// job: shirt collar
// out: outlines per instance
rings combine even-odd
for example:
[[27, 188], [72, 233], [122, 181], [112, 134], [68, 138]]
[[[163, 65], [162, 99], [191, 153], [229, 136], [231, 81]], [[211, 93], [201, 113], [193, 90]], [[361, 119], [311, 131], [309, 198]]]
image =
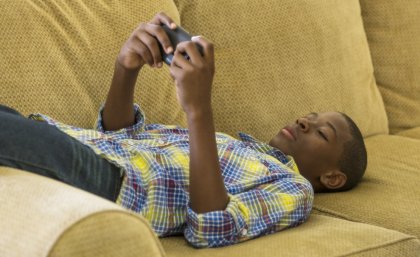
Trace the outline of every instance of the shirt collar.
[[252, 148], [260, 152], [262, 152], [270, 155], [277, 159], [282, 163], [293, 170], [295, 172], [299, 173], [299, 170], [292, 156], [287, 155], [278, 149], [271, 146], [256, 139], [250, 135], [242, 132], [239, 132], [238, 134], [241, 141], [245, 143]]

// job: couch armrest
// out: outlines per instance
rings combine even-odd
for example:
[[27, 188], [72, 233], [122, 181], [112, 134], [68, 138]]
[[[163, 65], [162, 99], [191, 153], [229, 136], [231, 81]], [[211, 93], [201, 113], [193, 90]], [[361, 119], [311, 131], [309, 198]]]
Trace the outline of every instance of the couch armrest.
[[0, 247], [3, 256], [165, 256], [162, 246], [145, 219], [120, 207], [114, 203], [60, 182], [24, 171], [4, 167], [0, 167]]

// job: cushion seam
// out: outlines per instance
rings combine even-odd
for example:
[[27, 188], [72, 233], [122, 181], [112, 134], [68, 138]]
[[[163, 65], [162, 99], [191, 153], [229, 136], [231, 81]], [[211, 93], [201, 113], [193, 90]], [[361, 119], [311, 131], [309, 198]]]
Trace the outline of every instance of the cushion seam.
[[343, 219], [354, 222], [364, 223], [366, 223], [362, 221], [357, 219], [350, 218], [350, 217], [346, 215], [340, 214], [338, 212], [332, 211], [328, 209], [323, 208], [321, 207], [313, 206], [313, 209], [318, 211], [321, 212], [321, 216], [323, 212], [325, 217], [326, 216], [328, 216], [324, 214], [329, 214], [335, 217]]
[[342, 257], [349, 256], [355, 254], [366, 252], [381, 248], [385, 248], [392, 245], [406, 241], [413, 240], [413, 239], [415, 240], [417, 239], [413, 236], [410, 236], [406, 235], [409, 237], [401, 239], [392, 242], [388, 242], [382, 245], [373, 246], [369, 247], [364, 248], [366, 249], [357, 250], [340, 256]]

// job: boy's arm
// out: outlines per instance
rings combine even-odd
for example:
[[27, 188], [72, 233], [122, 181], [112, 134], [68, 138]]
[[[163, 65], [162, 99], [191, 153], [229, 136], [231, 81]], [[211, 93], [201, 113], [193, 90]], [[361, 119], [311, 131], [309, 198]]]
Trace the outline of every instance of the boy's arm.
[[159, 13], [148, 23], [142, 23], [135, 29], [129, 38], [122, 47], [115, 63], [115, 68], [111, 86], [105, 104], [103, 112], [103, 126], [105, 130], [116, 130], [127, 127], [134, 124], [135, 120], [133, 106], [133, 98], [135, 85], [139, 71], [146, 64], [158, 68], [162, 67], [162, 60], [158, 44], [161, 43], [168, 54], [174, 51], [167, 35], [159, 24], [163, 23], [174, 29], [176, 26], [172, 19], [163, 13]]
[[103, 124], [104, 129], [109, 131], [116, 130], [133, 125], [135, 122], [135, 116], [133, 108], [133, 99], [135, 83], [138, 75], [138, 71], [125, 69], [118, 61], [115, 64], [115, 68], [112, 82], [105, 104], [102, 116]]
[[[201, 56], [193, 42], [183, 42], [177, 46], [171, 66], [171, 76], [175, 79], [177, 92], [178, 100], [186, 113], [189, 131], [190, 153], [190, 176], [189, 181], [190, 205], [191, 209], [198, 213], [201, 213], [220, 210], [224, 210], [228, 204], [229, 200], [224, 184], [219, 162], [215, 136], [214, 122], [213, 120], [211, 102], [211, 90], [214, 71], [214, 56], [213, 45], [202, 37], [196, 37], [192, 40], [200, 44], [204, 50], [204, 56]], [[187, 53], [190, 58], [189, 62], [182, 54]]]
[[[171, 74], [176, 82], [178, 99], [187, 115], [190, 140], [190, 190], [191, 208], [199, 213], [225, 209], [229, 200], [224, 185], [218, 160], [213, 119], [211, 108], [211, 86], [214, 73], [213, 45], [202, 38], [196, 38], [197, 43], [201, 44], [204, 49], [204, 59], [199, 53], [192, 42], [185, 42], [178, 45], [171, 67]], [[170, 41], [160, 24], [164, 23], [173, 29], [177, 26], [166, 14], [160, 13], [154, 17], [150, 23], [140, 25], [132, 34], [121, 50], [116, 61], [114, 75], [102, 115], [103, 119], [103, 127], [107, 130], [117, 130], [134, 124], [133, 101], [134, 86], [139, 72], [143, 65], [148, 64], [153, 67], [162, 67], [162, 61], [158, 45], [158, 41], [162, 44], [167, 54], [173, 51]], [[181, 53], [187, 52], [191, 59], [187, 61]]]

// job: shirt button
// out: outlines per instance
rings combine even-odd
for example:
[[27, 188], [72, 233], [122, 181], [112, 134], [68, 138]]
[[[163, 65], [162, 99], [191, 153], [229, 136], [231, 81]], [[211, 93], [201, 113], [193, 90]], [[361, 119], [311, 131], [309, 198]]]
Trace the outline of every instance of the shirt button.
[[246, 230], [248, 229], [243, 229], [241, 232], [242, 237], [243, 236], [246, 236], [248, 231]]

